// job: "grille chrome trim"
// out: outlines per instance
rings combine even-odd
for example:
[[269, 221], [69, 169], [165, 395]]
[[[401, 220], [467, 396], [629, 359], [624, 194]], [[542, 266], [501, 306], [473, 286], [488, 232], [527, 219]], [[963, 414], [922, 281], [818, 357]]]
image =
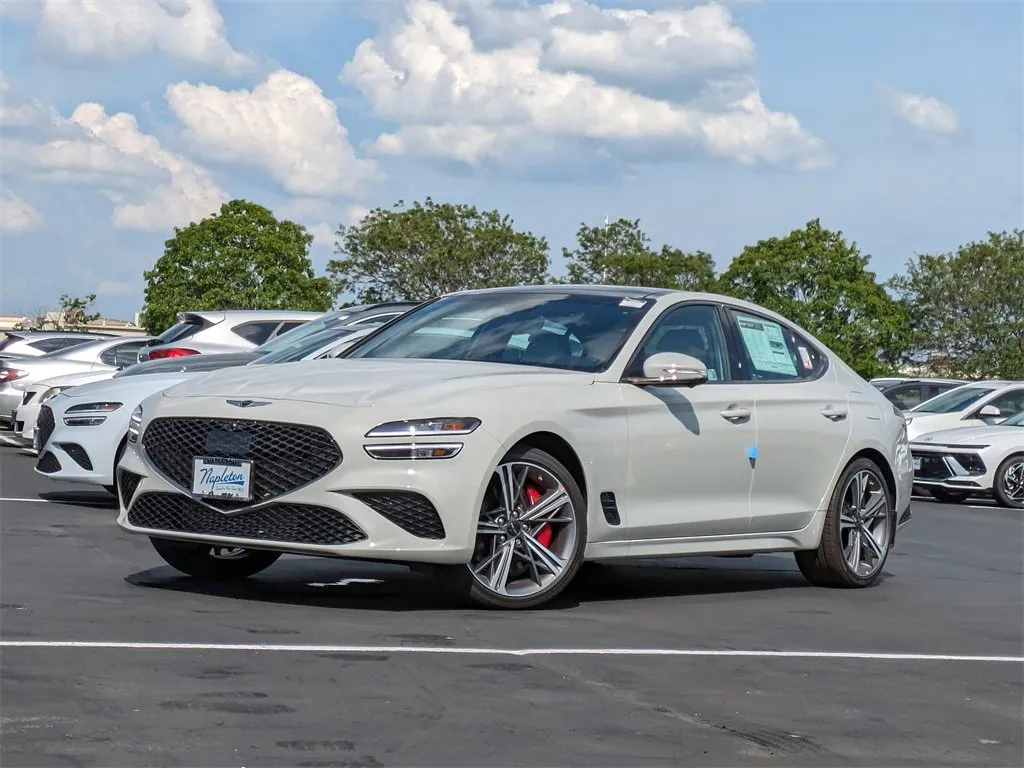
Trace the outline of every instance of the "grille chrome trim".
[[[299, 423], [227, 418], [185, 417], [159, 417], [149, 423], [141, 439], [142, 452], [147, 462], [159, 476], [191, 500], [222, 514], [249, 511], [265, 506], [321, 480], [335, 470], [343, 462], [343, 454], [333, 437], [321, 427]], [[253, 460], [252, 501], [194, 497], [191, 491], [193, 458], [215, 454], [223, 458]], [[235, 446], [211, 452], [206, 444], [215, 430], [222, 437], [236, 433], [246, 433], [248, 441], [239, 440]]]

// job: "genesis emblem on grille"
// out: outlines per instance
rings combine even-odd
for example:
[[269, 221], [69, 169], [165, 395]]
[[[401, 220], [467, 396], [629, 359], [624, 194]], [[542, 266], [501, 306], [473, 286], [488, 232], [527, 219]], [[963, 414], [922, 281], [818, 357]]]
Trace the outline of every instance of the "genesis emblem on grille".
[[243, 408], [264, 406], [270, 404], [269, 401], [239, 400], [228, 399], [226, 402], [231, 405]]

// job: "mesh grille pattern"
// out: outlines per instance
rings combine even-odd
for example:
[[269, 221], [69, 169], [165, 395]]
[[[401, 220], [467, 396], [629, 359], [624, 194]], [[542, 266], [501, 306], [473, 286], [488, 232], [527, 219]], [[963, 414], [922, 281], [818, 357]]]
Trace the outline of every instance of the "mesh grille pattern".
[[91, 471], [93, 467], [91, 460], [86, 451], [81, 445], [73, 443], [59, 443], [59, 447], [63, 450], [78, 464], [85, 469]]
[[128, 515], [129, 524], [147, 529], [289, 543], [332, 546], [348, 544], [367, 539], [366, 534], [341, 512], [329, 508], [288, 503], [276, 504], [256, 510], [227, 515], [210, 509], [184, 496], [166, 493], [143, 493], [133, 503]]
[[194, 418], [158, 418], [149, 424], [143, 436], [143, 443], [147, 456], [157, 468], [184, 488], [191, 489], [194, 456], [253, 460], [251, 487], [254, 495], [251, 502], [211, 498], [208, 503], [221, 509], [231, 510], [266, 501], [297, 489], [326, 475], [342, 462], [342, 452], [329, 434], [321, 428], [307, 425], [264, 421]]
[[386, 519], [415, 536], [426, 539], [444, 539], [446, 535], [442, 520], [430, 501], [418, 493], [400, 491], [378, 492], [352, 492], [352, 496], [361, 501]]
[[43, 405], [40, 409], [37, 419], [37, 425], [39, 432], [40, 446], [45, 446], [53, 432], [55, 427], [55, 422], [53, 412], [49, 406]]
[[130, 502], [142, 478], [136, 474], [126, 470], [119, 469], [117, 473], [117, 480], [121, 496], [125, 505]]
[[61, 466], [59, 461], [53, 453], [47, 451], [42, 454], [37, 463], [36, 468], [39, 472], [47, 473], [53, 473], [61, 470]]

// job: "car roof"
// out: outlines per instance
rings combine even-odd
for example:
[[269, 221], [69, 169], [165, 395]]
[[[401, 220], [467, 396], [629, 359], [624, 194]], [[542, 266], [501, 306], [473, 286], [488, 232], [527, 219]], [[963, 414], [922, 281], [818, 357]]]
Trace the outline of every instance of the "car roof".
[[598, 284], [579, 284], [567, 283], [560, 284], [525, 285], [490, 288], [473, 289], [448, 293], [443, 295], [460, 295], [506, 293], [528, 293], [537, 292], [570, 293], [585, 295], [601, 295], [634, 298], [656, 298], [675, 293], [686, 295], [686, 293], [671, 289], [630, 286], [621, 286]]

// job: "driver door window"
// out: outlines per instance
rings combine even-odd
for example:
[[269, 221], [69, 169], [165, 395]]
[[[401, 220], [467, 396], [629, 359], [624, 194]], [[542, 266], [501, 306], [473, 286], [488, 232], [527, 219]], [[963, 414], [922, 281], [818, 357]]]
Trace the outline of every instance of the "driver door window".
[[658, 353], [672, 353], [685, 354], [700, 360], [708, 369], [708, 384], [730, 380], [730, 376], [725, 338], [719, 318], [717, 308], [711, 305], [686, 305], [669, 311], [657, 323], [648, 334], [629, 367], [627, 376], [643, 376], [643, 367], [647, 359]]

